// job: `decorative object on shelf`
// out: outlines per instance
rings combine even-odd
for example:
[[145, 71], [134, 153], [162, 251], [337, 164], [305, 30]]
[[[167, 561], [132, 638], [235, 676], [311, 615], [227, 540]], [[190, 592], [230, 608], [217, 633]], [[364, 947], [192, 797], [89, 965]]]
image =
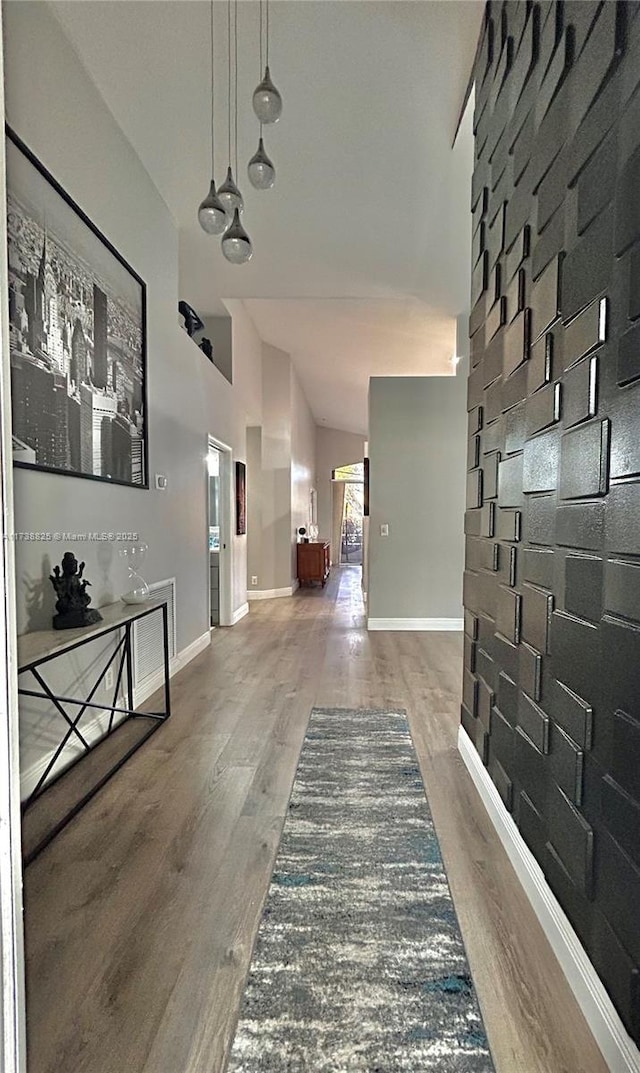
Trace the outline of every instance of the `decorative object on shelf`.
[[246, 465], [242, 462], [236, 460], [235, 467], [236, 519], [236, 535], [246, 535]]
[[208, 338], [204, 337], [200, 340], [199, 347], [207, 357], [211, 361], [213, 362], [213, 346], [211, 342]]
[[146, 408], [146, 287], [144, 282], [14, 132], [7, 128], [7, 224], [9, 263], [9, 305], [14, 465], [143, 488], [148, 488]]
[[82, 576], [85, 565], [84, 561], [79, 564], [73, 552], [67, 551], [63, 556], [61, 567], [56, 565], [50, 579], [57, 595], [56, 608], [57, 613], [53, 618], [53, 627], [58, 630], [82, 627], [92, 625], [102, 621], [102, 616], [97, 609], [90, 609], [91, 598], [85, 589], [92, 584]]
[[307, 535], [307, 531], [306, 527], [299, 527], [297, 531], [298, 537], [298, 543], [309, 543], [309, 538]]
[[227, 218], [225, 208], [216, 191], [215, 182], [215, 138], [214, 119], [215, 115], [214, 104], [215, 95], [214, 66], [214, 0], [210, 0], [210, 53], [211, 89], [211, 180], [208, 194], [201, 203], [198, 210], [198, 219], [201, 227], [208, 234], [222, 234], [227, 225]]
[[181, 300], [178, 305], [178, 310], [184, 321], [184, 326], [187, 333], [191, 338], [196, 332], [204, 330], [205, 325], [194, 309], [185, 301]]
[[[265, 0], [264, 4], [265, 16], [265, 37], [266, 63], [263, 78], [254, 91], [252, 100], [254, 112], [261, 124], [272, 124], [278, 122], [282, 113], [282, 98], [279, 92], [271, 80], [269, 64], [269, 0]], [[260, 0], [260, 69], [262, 69], [263, 11], [263, 4]]]
[[120, 556], [125, 562], [127, 566], [130, 589], [121, 595], [122, 601], [126, 604], [140, 604], [149, 600], [150, 596], [149, 586], [139, 572], [148, 551], [148, 544], [141, 542], [123, 547], [119, 552]]
[[249, 179], [253, 187], [260, 190], [269, 189], [274, 186], [276, 174], [274, 165], [267, 155], [264, 149], [264, 145], [262, 136], [260, 136], [257, 151], [250, 160], [248, 166], [248, 173]]

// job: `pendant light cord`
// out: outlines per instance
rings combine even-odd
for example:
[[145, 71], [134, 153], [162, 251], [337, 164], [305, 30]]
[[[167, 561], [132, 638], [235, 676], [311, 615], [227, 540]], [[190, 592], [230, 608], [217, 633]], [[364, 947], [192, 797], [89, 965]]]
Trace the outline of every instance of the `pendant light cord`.
[[227, 0], [227, 25], [228, 47], [227, 51], [228, 55], [228, 157], [229, 167], [231, 167], [232, 160], [231, 157], [231, 89], [232, 85], [231, 78], [231, 0]]
[[[263, 75], [263, 28], [264, 24], [263, 9], [263, 0], [259, 0], [260, 29], [259, 36], [259, 81], [262, 81]], [[260, 138], [262, 138], [263, 132], [263, 125], [261, 120], [259, 126], [260, 134]]]
[[211, 52], [211, 176], [213, 182], [215, 174], [215, 152], [214, 129], [214, 94], [215, 90], [214, 79], [214, 0], [211, 0], [210, 7], [210, 30]]
[[236, 182], [238, 174], [238, 27], [237, 23], [238, 9], [238, 0], [234, 0], [234, 142], [235, 164]]
[[266, 66], [269, 67], [269, 0], [265, 0], [266, 12]]

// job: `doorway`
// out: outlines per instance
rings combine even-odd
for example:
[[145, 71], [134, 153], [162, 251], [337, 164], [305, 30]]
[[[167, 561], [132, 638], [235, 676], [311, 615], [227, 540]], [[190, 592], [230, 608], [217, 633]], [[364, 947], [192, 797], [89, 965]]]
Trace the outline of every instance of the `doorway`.
[[210, 629], [231, 624], [231, 533], [230, 529], [231, 507], [230, 501], [232, 485], [231, 478], [231, 449], [210, 437], [207, 456], [207, 540], [206, 544], [207, 584]]
[[341, 542], [341, 563], [345, 563], [362, 565], [363, 538], [364, 498], [364, 485], [353, 482], [345, 482], [345, 496]]
[[342, 564], [362, 565], [363, 561], [364, 495], [364, 462], [359, 462], [334, 469], [332, 476], [333, 508], [333, 535], [332, 546], [335, 550], [332, 555], [333, 561]]
[[208, 538], [209, 560], [209, 614], [210, 625], [213, 629], [220, 624], [219, 603], [220, 582], [219, 569], [220, 537], [220, 451], [210, 444], [207, 463], [209, 482], [209, 523]]

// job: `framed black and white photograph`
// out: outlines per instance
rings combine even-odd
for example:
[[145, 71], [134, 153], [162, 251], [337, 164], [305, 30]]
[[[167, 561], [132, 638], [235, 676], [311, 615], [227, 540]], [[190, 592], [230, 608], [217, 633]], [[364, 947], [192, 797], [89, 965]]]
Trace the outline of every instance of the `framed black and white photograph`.
[[146, 285], [15, 133], [7, 129], [7, 212], [10, 344], [14, 465], [138, 487], [148, 488], [146, 381]]
[[246, 468], [245, 463], [236, 460], [235, 467], [235, 488], [236, 510], [236, 535], [246, 535]]

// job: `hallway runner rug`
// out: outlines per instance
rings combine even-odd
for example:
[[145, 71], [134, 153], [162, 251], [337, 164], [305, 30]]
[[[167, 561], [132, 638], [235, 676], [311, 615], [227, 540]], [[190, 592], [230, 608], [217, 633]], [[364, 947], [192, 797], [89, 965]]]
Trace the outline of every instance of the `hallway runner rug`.
[[491, 1073], [494, 1069], [405, 712], [401, 711], [313, 709], [302, 751], [282, 837], [258, 935], [227, 1073]]

